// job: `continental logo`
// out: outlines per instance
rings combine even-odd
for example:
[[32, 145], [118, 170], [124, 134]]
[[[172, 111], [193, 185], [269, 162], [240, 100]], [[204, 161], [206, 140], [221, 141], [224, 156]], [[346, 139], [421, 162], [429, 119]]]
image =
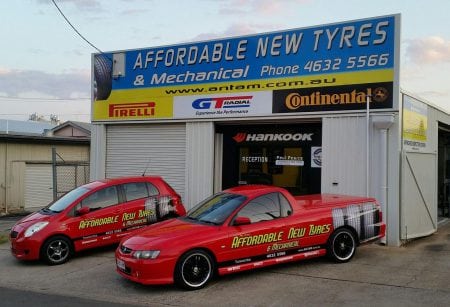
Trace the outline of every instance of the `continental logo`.
[[117, 104], [113, 104], [109, 105], [109, 117], [117, 118], [130, 117], [155, 117], [155, 112], [156, 102], [143, 102], [141, 103]]
[[301, 141], [312, 141], [312, 137], [315, 133], [290, 133], [268, 134], [254, 134], [242, 132], [238, 132], [233, 138], [237, 143], [246, 142], [265, 142], [269, 141], [276, 142]]
[[365, 104], [368, 97], [372, 97], [371, 101], [380, 103], [386, 101], [389, 95], [389, 91], [385, 87], [380, 87], [373, 89], [369, 87], [361, 91], [354, 89], [354, 90], [338, 93], [323, 93], [320, 91], [316, 91], [308, 95], [302, 95], [299, 93], [292, 93], [286, 96], [285, 105], [289, 110], [296, 110], [305, 107], [317, 106], [338, 105]]

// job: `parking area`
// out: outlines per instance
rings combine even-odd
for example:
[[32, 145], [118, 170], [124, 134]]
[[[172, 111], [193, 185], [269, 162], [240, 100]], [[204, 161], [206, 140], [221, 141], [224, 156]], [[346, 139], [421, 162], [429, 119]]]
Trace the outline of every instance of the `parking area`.
[[[446, 306], [450, 300], [450, 222], [440, 227], [437, 234], [410, 243], [405, 247], [396, 248], [373, 244], [360, 247], [351, 262], [344, 264], [335, 264], [324, 258], [266, 268], [261, 270], [237, 274], [218, 278], [205, 288], [198, 291], [185, 291], [173, 286], [144, 286], [127, 281], [115, 272], [114, 247], [81, 253], [64, 265], [48, 266], [39, 262], [20, 262], [11, 256], [8, 243], [0, 244], [0, 287], [15, 289], [25, 289], [36, 292], [92, 299], [108, 302], [158, 306], [183, 306], [187, 305], [202, 306], [279, 306], [310, 305], [333, 306], [341, 305], [358, 306], [363, 304], [374, 305], [419, 306]], [[2, 232], [6, 226], [4, 218], [0, 218], [0, 225]]]

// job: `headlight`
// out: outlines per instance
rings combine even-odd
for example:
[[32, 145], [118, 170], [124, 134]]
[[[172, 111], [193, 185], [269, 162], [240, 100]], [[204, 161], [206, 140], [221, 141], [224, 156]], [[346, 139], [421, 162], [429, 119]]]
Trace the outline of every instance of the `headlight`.
[[160, 251], [158, 250], [149, 250], [147, 251], [143, 250], [141, 251], [135, 251], [133, 255], [134, 258], [139, 259], [156, 259], [160, 253]]
[[24, 236], [26, 237], [30, 237], [31, 236], [35, 233], [41, 230], [49, 224], [49, 222], [38, 222], [29, 227], [28, 228], [25, 232]]

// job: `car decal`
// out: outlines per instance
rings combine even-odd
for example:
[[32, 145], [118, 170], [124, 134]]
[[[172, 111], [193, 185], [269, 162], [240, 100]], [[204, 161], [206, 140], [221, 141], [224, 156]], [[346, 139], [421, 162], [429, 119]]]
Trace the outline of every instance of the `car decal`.
[[380, 209], [375, 203], [365, 203], [363, 204], [354, 204], [341, 208], [336, 208], [332, 209], [333, 225], [334, 229], [347, 225], [352, 227], [357, 233], [360, 241], [362, 241], [377, 237], [380, 231]]
[[[218, 263], [218, 268], [223, 268], [237, 265], [245, 263], [248, 263], [262, 261], [269, 259], [278, 258], [299, 254], [303, 254], [327, 248], [323, 245], [318, 245], [306, 247], [298, 248], [298, 244], [296, 248], [287, 249], [264, 254], [255, 256], [236, 259], [231, 260]], [[297, 241], [285, 242], [288, 243], [294, 242], [298, 243]], [[285, 244], [283, 243], [277, 243], [280, 244]]]

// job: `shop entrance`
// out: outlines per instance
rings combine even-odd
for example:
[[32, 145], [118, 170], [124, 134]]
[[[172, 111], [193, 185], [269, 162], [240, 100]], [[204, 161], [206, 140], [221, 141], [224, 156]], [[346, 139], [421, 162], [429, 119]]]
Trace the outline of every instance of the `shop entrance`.
[[438, 185], [439, 189], [438, 206], [438, 219], [446, 218], [450, 217], [450, 127], [440, 124], [439, 128], [438, 145]]
[[254, 184], [268, 184], [285, 188], [295, 195], [320, 193], [321, 181], [321, 123], [308, 123], [310, 124], [279, 125], [223, 126], [217, 127], [216, 131], [223, 134], [222, 189], [239, 185]]

